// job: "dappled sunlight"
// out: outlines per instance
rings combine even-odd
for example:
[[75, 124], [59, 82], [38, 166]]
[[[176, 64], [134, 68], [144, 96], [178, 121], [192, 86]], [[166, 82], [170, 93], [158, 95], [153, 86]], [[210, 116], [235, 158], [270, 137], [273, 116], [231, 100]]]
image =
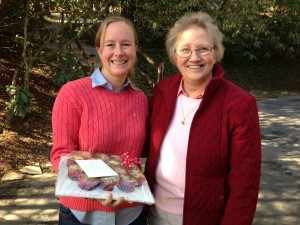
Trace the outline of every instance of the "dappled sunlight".
[[300, 142], [300, 96], [286, 96], [278, 98], [258, 102], [260, 126], [261, 128], [262, 152], [262, 172], [259, 197], [256, 214], [253, 225], [258, 225], [283, 224], [296, 225], [300, 224], [300, 219], [299, 215], [300, 207], [300, 149], [299, 150]]
[[53, 225], [57, 224], [58, 219], [58, 215], [59, 203], [54, 194], [55, 186], [56, 174], [50, 173], [46, 173], [42, 175], [31, 176], [23, 180], [1, 183], [1, 190], [5, 190], [0, 193], [0, 224], [45, 224], [49, 224]]
[[[21, 217], [20, 216], [13, 214], [6, 214], [6, 216], [4, 212], [3, 214], [3, 219], [8, 221], [19, 220], [23, 217]], [[2, 214], [0, 210], [0, 216]], [[7, 211], [3, 211], [5, 212]]]
[[261, 189], [259, 195], [259, 200], [258, 202], [256, 216], [254, 224], [256, 225], [269, 224], [285, 224], [294, 225], [298, 224], [299, 220], [298, 213], [300, 209], [299, 201], [300, 203], [299, 183], [293, 183], [292, 179], [288, 179], [284, 178], [284, 175], [277, 174], [272, 176], [268, 175], [268, 178], [263, 176], [261, 184]]
[[278, 159], [280, 160], [288, 162], [293, 162], [299, 164], [300, 164], [300, 152], [298, 148], [291, 148], [290, 150], [283, 155]]

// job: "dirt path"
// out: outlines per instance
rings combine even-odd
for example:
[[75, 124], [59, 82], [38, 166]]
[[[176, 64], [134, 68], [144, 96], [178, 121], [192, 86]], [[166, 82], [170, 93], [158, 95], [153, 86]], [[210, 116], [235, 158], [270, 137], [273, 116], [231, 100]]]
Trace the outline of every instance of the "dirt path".
[[58, 218], [58, 201], [54, 195], [56, 175], [53, 173], [46, 173], [42, 175], [29, 176], [23, 180], [1, 183], [0, 186], [0, 225], [41, 225], [45, 224], [49, 225], [53, 225], [57, 224]]
[[[300, 153], [300, 96], [286, 96], [277, 98], [258, 101], [262, 138], [263, 156], [261, 186], [256, 216], [253, 225], [300, 225], [300, 219]], [[0, 225], [16, 225], [20, 224], [25, 225], [53, 225], [57, 224], [58, 214], [58, 202], [54, 196], [55, 174], [51, 173], [47, 173], [39, 176], [32, 176], [20, 181], [0, 183]]]

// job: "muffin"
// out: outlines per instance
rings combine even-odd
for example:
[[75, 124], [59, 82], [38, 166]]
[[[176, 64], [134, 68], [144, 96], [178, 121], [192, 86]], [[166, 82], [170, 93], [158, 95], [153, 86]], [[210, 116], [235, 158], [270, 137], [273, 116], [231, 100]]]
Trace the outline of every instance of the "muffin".
[[121, 165], [123, 161], [123, 158], [121, 156], [117, 155], [111, 155], [107, 161], [106, 162], [107, 164], [112, 166], [115, 165]]
[[93, 190], [99, 186], [100, 184], [100, 178], [89, 178], [85, 173], [81, 173], [78, 177], [78, 184], [79, 188], [83, 189], [84, 190], [89, 191]]
[[92, 154], [92, 158], [96, 159], [100, 159], [104, 161], [105, 162], [109, 160], [109, 155], [105, 153], [95, 152]]
[[134, 192], [135, 188], [135, 182], [134, 178], [128, 175], [125, 175], [121, 176], [119, 181], [116, 185], [117, 188], [122, 191], [127, 193]]
[[146, 179], [144, 175], [141, 170], [137, 168], [138, 169], [133, 169], [128, 171], [130, 175], [135, 181], [135, 186], [141, 186]]
[[78, 176], [82, 173], [83, 173], [82, 169], [76, 164], [72, 164], [74, 165], [70, 165], [68, 168], [68, 177], [72, 180], [76, 181], [78, 180]]
[[91, 152], [83, 151], [74, 151], [69, 154], [68, 153], [67, 160], [67, 166], [78, 164], [76, 162], [76, 160], [81, 160], [90, 159], [92, 157], [92, 153]]
[[75, 153], [75, 151], [71, 153], [67, 156], [67, 167], [70, 167], [72, 165], [77, 165], [76, 160], [82, 160], [84, 159], [83, 156], [82, 156], [79, 154], [77, 153], [80, 151], [76, 151]]
[[107, 191], [111, 191], [113, 190], [115, 185], [119, 182], [119, 176], [113, 176], [109, 177], [104, 177], [100, 178], [100, 183], [99, 187], [103, 190]]

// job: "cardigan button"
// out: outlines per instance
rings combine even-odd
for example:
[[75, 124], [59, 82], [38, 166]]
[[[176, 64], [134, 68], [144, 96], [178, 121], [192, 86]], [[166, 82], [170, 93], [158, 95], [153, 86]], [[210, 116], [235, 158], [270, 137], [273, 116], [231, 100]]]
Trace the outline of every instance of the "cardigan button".
[[223, 195], [219, 195], [218, 198], [219, 200], [223, 200], [224, 196]]

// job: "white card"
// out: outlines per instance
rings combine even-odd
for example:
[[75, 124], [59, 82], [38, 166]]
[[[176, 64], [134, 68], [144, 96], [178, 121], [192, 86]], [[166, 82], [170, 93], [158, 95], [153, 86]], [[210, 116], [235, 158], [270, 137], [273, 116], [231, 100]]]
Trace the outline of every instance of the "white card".
[[98, 177], [114, 176], [118, 176], [118, 174], [106, 164], [103, 160], [99, 159], [92, 159], [88, 160], [76, 160], [77, 164], [79, 165], [89, 178]]

